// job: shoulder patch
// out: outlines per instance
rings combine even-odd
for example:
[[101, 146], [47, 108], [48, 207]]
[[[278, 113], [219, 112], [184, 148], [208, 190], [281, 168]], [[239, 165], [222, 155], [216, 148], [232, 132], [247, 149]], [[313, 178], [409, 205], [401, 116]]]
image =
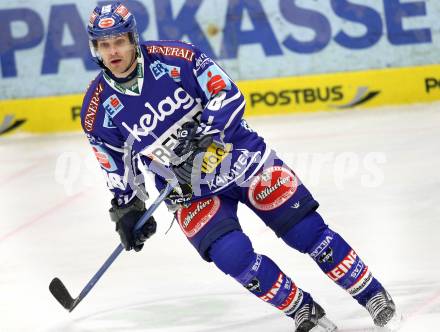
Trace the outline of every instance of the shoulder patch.
[[100, 98], [100, 96], [103, 90], [103, 84], [99, 83], [96, 87], [90, 99], [84, 118], [84, 128], [87, 132], [91, 132], [93, 130], [96, 118], [96, 115], [99, 108]]

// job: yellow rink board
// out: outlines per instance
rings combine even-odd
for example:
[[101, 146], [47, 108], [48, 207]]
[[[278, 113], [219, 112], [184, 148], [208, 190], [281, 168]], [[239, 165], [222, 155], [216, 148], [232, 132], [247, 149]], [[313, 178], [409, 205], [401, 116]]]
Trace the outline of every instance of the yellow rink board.
[[[281, 114], [289, 114], [299, 112], [308, 112], [328, 110], [350, 110], [356, 108], [367, 108], [390, 105], [430, 102], [440, 100], [440, 65], [431, 65], [408, 68], [387, 69], [364, 71], [269, 79], [250, 81], [241, 81], [237, 83], [247, 99], [246, 116]], [[19, 132], [40, 133], [75, 131], [81, 130], [79, 115], [83, 94], [14, 100], [0, 100], [0, 135]]]

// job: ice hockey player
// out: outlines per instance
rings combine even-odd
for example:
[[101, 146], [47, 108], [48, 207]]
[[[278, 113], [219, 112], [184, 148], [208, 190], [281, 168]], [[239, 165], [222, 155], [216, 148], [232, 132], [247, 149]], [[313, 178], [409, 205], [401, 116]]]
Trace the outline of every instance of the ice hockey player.
[[118, 1], [95, 8], [88, 24], [91, 54], [102, 70], [89, 87], [84, 99], [81, 114], [81, 123], [106, 177], [109, 188], [113, 194], [110, 213], [125, 249], [139, 251], [148, 237], [155, 233], [157, 223], [150, 217], [139, 236], [132, 235], [133, 227], [145, 210], [145, 201], [148, 195], [137, 180], [143, 168], [154, 173], [155, 186], [161, 191], [166, 185], [170, 174], [180, 181], [166, 201], [185, 235], [203, 259], [214, 264], [225, 274], [229, 275], [254, 295], [283, 312], [294, 320], [296, 331], [309, 331], [315, 328], [333, 332], [337, 328], [326, 316], [323, 308], [315, 302], [310, 294], [301, 288], [267, 256], [254, 252], [251, 241], [243, 232], [237, 218], [237, 206], [239, 202], [246, 205], [280, 238], [289, 246], [310, 256], [327, 276], [344, 289], [361, 305], [367, 309], [376, 325], [385, 326], [395, 313], [395, 306], [390, 296], [356, 252], [340, 235], [329, 228], [317, 211], [318, 203], [297, 176], [244, 120], [245, 99], [233, 81], [209, 56], [192, 44], [179, 41], [154, 41], [140, 42], [133, 14]]

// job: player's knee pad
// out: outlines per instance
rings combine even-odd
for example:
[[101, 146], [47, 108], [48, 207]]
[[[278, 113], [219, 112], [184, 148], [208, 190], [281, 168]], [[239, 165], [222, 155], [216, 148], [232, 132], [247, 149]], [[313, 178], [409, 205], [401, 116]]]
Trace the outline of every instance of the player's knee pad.
[[241, 231], [232, 231], [218, 238], [211, 246], [209, 252], [210, 258], [221, 271], [235, 278], [238, 275], [255, 260], [256, 255], [252, 246], [250, 239]]
[[328, 228], [321, 216], [315, 210], [305, 216], [300, 222], [296, 224], [282, 237], [283, 241], [291, 247], [303, 253], [309, 253], [309, 252], [322, 236], [322, 235]]
[[221, 219], [221, 221], [214, 224], [208, 225], [208, 230], [196, 242], [195, 239], [189, 240], [196, 248], [204, 260], [210, 262], [211, 260], [209, 252], [213, 244], [221, 238], [230, 233], [236, 231], [241, 233], [241, 228], [238, 222], [235, 218], [229, 218], [225, 219]]

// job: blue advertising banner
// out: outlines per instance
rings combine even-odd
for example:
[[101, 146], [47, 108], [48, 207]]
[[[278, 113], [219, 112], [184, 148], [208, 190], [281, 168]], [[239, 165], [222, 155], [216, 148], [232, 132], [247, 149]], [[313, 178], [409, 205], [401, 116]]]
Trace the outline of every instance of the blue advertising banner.
[[[122, 1], [136, 16], [141, 39], [182, 39], [196, 44], [219, 62], [234, 80], [243, 80], [398, 67], [406, 67], [439, 63], [440, 46], [439, 31], [440, 1], [431, 0], [194, 0], [128, 0]], [[109, 1], [29, 0], [0, 2], [0, 99], [8, 99], [81, 93], [97, 73], [97, 67], [91, 60], [85, 28], [90, 14], [95, 6], [105, 4]]]

